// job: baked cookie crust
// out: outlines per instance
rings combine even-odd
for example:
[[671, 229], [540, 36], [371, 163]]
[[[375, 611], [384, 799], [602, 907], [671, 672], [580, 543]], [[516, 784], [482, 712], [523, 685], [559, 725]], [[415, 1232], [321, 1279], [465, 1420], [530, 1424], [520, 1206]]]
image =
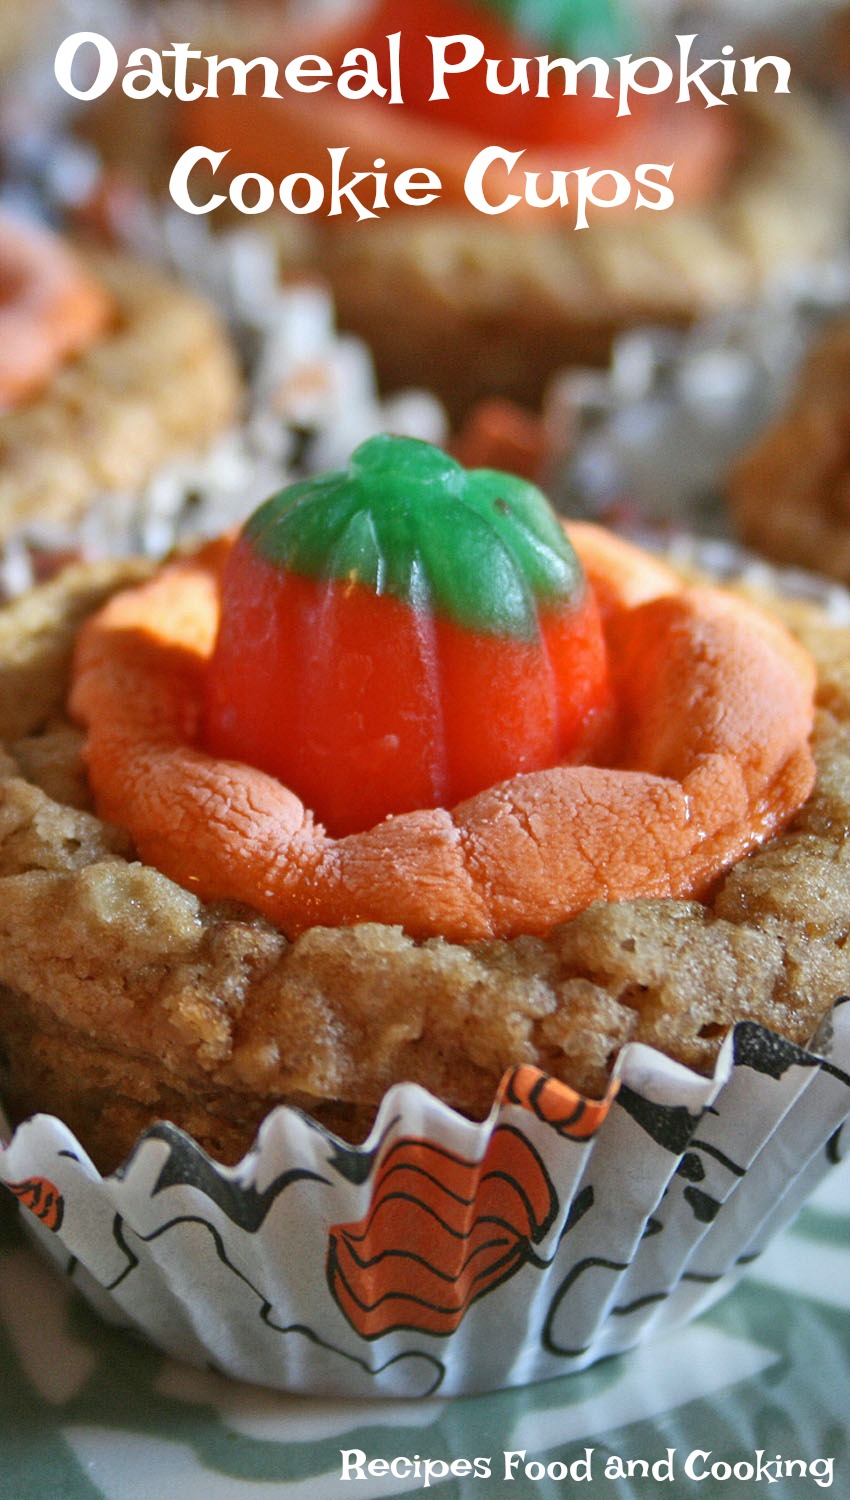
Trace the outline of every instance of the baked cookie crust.
[[205, 303], [156, 271], [116, 255], [89, 257], [90, 267], [114, 303], [114, 322], [107, 332], [54, 376], [44, 394], [0, 414], [0, 541], [29, 526], [78, 520], [90, 502], [107, 491], [137, 491], [170, 459], [203, 447], [238, 415], [241, 388], [236, 358], [214, 312]]
[[65, 713], [70, 658], [79, 621], [146, 565], [75, 568], [9, 607], [0, 615], [0, 734], [5, 746], [0, 775], [0, 1046], [3, 1056], [2, 1097], [14, 1121], [41, 1110], [63, 1117], [103, 1170], [119, 1166], [144, 1126], [165, 1117], [191, 1133], [217, 1159], [238, 1160], [274, 1103], [293, 1103], [350, 1140], [364, 1137], [386, 1087], [402, 1079], [416, 1081], [474, 1118], [486, 1115], [503, 1071], [513, 1063], [532, 1062], [591, 1096], [603, 1094], [617, 1052], [628, 1041], [641, 1041], [698, 1070], [710, 1071], [728, 1026], [741, 1019], [758, 1021], [804, 1044], [834, 1000], [850, 987], [850, 630], [832, 625], [820, 611], [771, 596], [768, 602], [813, 654], [820, 678], [814, 744], [818, 773], [814, 792], [789, 828], [723, 876], [708, 901], [642, 900], [596, 904], [548, 936], [460, 945], [437, 939], [416, 943], [397, 928], [368, 924], [346, 929], [312, 929], [293, 942], [244, 907], [206, 904], [136, 859], [124, 832], [104, 825], [91, 811], [78, 732]]

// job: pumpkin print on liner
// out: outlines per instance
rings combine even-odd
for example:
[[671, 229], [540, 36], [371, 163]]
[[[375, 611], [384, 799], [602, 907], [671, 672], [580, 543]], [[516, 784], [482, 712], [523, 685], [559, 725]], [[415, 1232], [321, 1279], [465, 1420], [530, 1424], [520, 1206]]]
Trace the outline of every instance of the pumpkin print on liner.
[[[468, 1160], [426, 1139], [403, 1137], [392, 1144], [376, 1173], [369, 1212], [359, 1223], [336, 1225], [330, 1231], [327, 1281], [333, 1297], [355, 1330], [367, 1340], [403, 1328], [447, 1336], [457, 1328], [470, 1305], [530, 1263], [544, 1265], [532, 1248], [541, 1242], [558, 1214], [558, 1199], [543, 1160], [529, 1139], [511, 1124], [498, 1124], [480, 1161]], [[617, 1088], [596, 1104], [533, 1067], [523, 1065], [505, 1075], [500, 1093], [505, 1102], [519, 1104], [564, 1135], [579, 1141], [589, 1139], [603, 1122]]]
[[57, 1232], [61, 1227], [64, 1215], [64, 1199], [57, 1187], [47, 1177], [34, 1177], [24, 1181], [6, 1184], [9, 1191], [52, 1232]]

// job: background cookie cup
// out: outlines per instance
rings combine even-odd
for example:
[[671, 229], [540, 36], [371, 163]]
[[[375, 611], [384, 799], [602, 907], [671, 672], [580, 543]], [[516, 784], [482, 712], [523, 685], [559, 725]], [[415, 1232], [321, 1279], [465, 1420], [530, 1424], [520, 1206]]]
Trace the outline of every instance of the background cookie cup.
[[[81, 618], [125, 578], [106, 570], [73, 572], [7, 611], [0, 632], [0, 711], [8, 756], [2, 797], [2, 1039], [7, 1062], [4, 1096], [15, 1119], [43, 1109], [62, 1117], [21, 1124], [0, 1168], [58, 1258], [73, 1257], [75, 1276], [95, 1302], [174, 1353], [289, 1390], [399, 1395], [492, 1388], [581, 1367], [691, 1313], [712, 1297], [796, 1207], [839, 1150], [838, 1130], [850, 1109], [848, 1007], [838, 1006], [810, 1052], [802, 1045], [847, 988], [846, 765], [850, 735], [848, 635], [816, 612], [789, 606], [788, 617], [818, 661], [817, 787], [790, 829], [734, 868], [707, 902], [633, 901], [593, 907], [545, 940], [459, 945], [409, 941], [397, 929], [313, 930], [293, 944], [243, 908], [207, 906], [133, 858], [124, 836], [87, 813], [78, 734], [64, 716], [68, 655]], [[412, 1036], [438, 1020], [449, 987], [455, 1034], [432, 1035], [430, 1087], [399, 1083], [379, 1102]], [[275, 1052], [315, 1060], [281, 1110], [257, 1081], [276, 1072]], [[142, 1130], [128, 1165], [103, 1181], [86, 1153], [114, 1168]], [[432, 1093], [463, 1090], [465, 1116]]]
[[[282, 60], [307, 52], [341, 61], [348, 46], [374, 47], [383, 64], [387, 34], [402, 30], [405, 52], [405, 111], [368, 97], [353, 105], [331, 87], [309, 95], [282, 87], [280, 98], [228, 96], [224, 88], [181, 105], [172, 98], [147, 101], [141, 114], [116, 90], [83, 108], [75, 125], [96, 144], [109, 177], [129, 173], [162, 189], [181, 153], [198, 145], [227, 155], [216, 171], [215, 188], [225, 197], [232, 178], [259, 173], [273, 190], [291, 173], [308, 173], [321, 185], [329, 170], [328, 148], [348, 146], [346, 167], [369, 173], [376, 158], [387, 163], [391, 180], [404, 167], [427, 163], [443, 184], [438, 200], [417, 214], [394, 198], [391, 211], [362, 224], [350, 210], [332, 218], [323, 210], [307, 216], [279, 209], [269, 217], [285, 268], [319, 268], [332, 287], [342, 327], [368, 340], [385, 392], [426, 379], [458, 421], [481, 396], [506, 395], [535, 407], [552, 373], [571, 363], [607, 364], [615, 337], [626, 328], [655, 323], [682, 326], [711, 311], [738, 306], [762, 290], [792, 281], [813, 264], [837, 254], [845, 239], [846, 203], [839, 138], [820, 112], [799, 90], [777, 99], [766, 91], [736, 99], [728, 111], [642, 99], [641, 120], [593, 119], [584, 99], [576, 121], [557, 106], [545, 132], [531, 115], [538, 156], [550, 166], [632, 171], [636, 162], [675, 162], [676, 213], [635, 212], [634, 205], [592, 212], [592, 242], [573, 228], [576, 204], [544, 211], [519, 203], [501, 217], [482, 214], [467, 201], [462, 182], [477, 150], [526, 140], [529, 127], [517, 95], [492, 96], [473, 79], [452, 79], [451, 99], [426, 108], [425, 69], [416, 49], [424, 32], [448, 35], [470, 31], [487, 38], [489, 55], [507, 57], [551, 51], [583, 56], [563, 6], [541, 7], [543, 38], [523, 39], [504, 18], [524, 8], [437, 3], [424, 7], [392, 0], [383, 4], [286, 10], [250, 6], [236, 29], [220, 7], [199, 20], [192, 43], [206, 55]], [[606, 57], [631, 52], [635, 40], [615, 20], [620, 8], [599, 5], [593, 24], [610, 34], [589, 49]], [[138, 39], [158, 47], [183, 36], [182, 10], [163, 5]], [[210, 224], [245, 215], [225, 202], [209, 214]], [[191, 188], [199, 206], [210, 198], [204, 175]], [[521, 198], [522, 169], [510, 183]], [[521, 169], [536, 164], [531, 149]]]
[[476, 222], [476, 214], [445, 213], [415, 222], [389, 218], [368, 225], [365, 233], [330, 232], [321, 239], [318, 262], [333, 288], [342, 325], [370, 340], [381, 380], [389, 390], [409, 380], [411, 351], [455, 416], [482, 394], [507, 394], [532, 406], [538, 404], [546, 381], [565, 365], [608, 363], [615, 337], [626, 328], [656, 324], [682, 327], [709, 313], [738, 306], [767, 289], [792, 281], [805, 267], [837, 253], [843, 237], [842, 210], [835, 195], [835, 140], [807, 99], [747, 99], [741, 123], [742, 148], [723, 191], [703, 204], [684, 203], [673, 215], [655, 214], [652, 223], [594, 220], [592, 246], [543, 220], [530, 234], [525, 224]]
[[241, 384], [235, 355], [211, 307], [156, 270], [117, 255], [95, 255], [80, 263], [102, 292], [108, 311], [102, 328], [52, 372], [41, 388], [26, 392], [24, 398], [0, 410], [0, 540], [55, 522], [77, 522], [105, 491], [135, 494], [170, 460], [201, 450], [235, 419], [241, 401]]
[[777, 562], [812, 569], [847, 584], [850, 579], [850, 539], [847, 527], [848, 462], [847, 391], [850, 368], [850, 322], [845, 315], [831, 320], [813, 344], [782, 410], [756, 436], [734, 465], [728, 477], [727, 496], [741, 540]]

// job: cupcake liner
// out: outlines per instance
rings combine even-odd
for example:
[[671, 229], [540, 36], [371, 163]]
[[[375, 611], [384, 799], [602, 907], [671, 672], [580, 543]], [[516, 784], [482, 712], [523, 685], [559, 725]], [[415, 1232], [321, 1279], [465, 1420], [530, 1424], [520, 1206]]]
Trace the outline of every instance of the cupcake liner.
[[65, 1125], [45, 1115], [22, 1124], [0, 1154], [0, 1178], [20, 1200], [35, 1237], [65, 1268], [100, 1313], [141, 1333], [171, 1355], [284, 1390], [336, 1396], [422, 1396], [494, 1389], [578, 1370], [690, 1318], [727, 1289], [840, 1155], [837, 1134], [850, 1113], [850, 1001], [841, 1000], [808, 1051], [752, 1023], [740, 1023], [724, 1044], [713, 1078], [701, 1077], [641, 1045], [624, 1048], [606, 1102], [591, 1104], [529, 1067], [508, 1073], [489, 1117], [483, 1124], [467, 1121], [418, 1086], [400, 1084], [387, 1093], [367, 1142], [350, 1147], [294, 1109], [280, 1106], [267, 1117], [251, 1152], [233, 1169], [214, 1164], [193, 1141], [166, 1123], [146, 1130], [121, 1172], [103, 1180]]
[[650, 324], [623, 331], [616, 339], [606, 369], [566, 368], [551, 378], [544, 397], [544, 424], [548, 442], [545, 460], [546, 485], [564, 514], [654, 533], [662, 542], [683, 528], [706, 536], [733, 535], [735, 521], [727, 502], [728, 476], [735, 461], [786, 405], [805, 359], [822, 330], [850, 308], [850, 259], [846, 244], [825, 257], [812, 256], [805, 264], [732, 306], [711, 310], [683, 329]]

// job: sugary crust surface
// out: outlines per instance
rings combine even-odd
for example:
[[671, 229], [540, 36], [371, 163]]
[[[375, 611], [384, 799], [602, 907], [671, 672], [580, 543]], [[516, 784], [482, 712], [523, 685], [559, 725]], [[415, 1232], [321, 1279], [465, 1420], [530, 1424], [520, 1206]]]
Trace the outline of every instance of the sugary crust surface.
[[203, 446], [237, 415], [240, 385], [234, 355], [213, 311], [197, 298], [151, 269], [114, 256], [99, 256], [89, 263], [114, 303], [115, 317], [109, 330], [56, 374], [44, 394], [0, 414], [0, 539], [32, 523], [73, 520], [102, 492], [139, 490], [168, 459]]
[[388, 1084], [413, 1078], [472, 1116], [486, 1113], [503, 1070], [512, 1063], [531, 1061], [591, 1095], [603, 1092], [614, 1057], [626, 1040], [646, 1041], [695, 1069], [710, 1070], [727, 1027], [738, 1018], [758, 1019], [803, 1044], [833, 1000], [850, 987], [850, 855], [850, 634], [801, 606], [777, 607], [812, 652], [819, 668], [816, 789], [788, 831], [733, 868], [706, 903], [646, 899], [594, 906], [544, 939], [521, 938], [462, 946], [435, 939], [416, 944], [395, 928], [312, 929], [293, 943], [244, 908], [208, 905], [134, 859], [123, 834], [102, 824], [89, 810], [78, 733], [64, 713], [67, 663], [78, 621], [120, 578], [78, 569], [18, 603], [0, 617], [0, 735], [7, 746], [0, 783], [0, 1040], [6, 1060], [3, 1096], [17, 1119], [40, 1108], [65, 1117], [103, 1168], [118, 1164], [144, 1125], [164, 1116], [192, 1131], [215, 1156], [237, 1159], [274, 1101], [297, 1103], [345, 1135], [362, 1138]]

